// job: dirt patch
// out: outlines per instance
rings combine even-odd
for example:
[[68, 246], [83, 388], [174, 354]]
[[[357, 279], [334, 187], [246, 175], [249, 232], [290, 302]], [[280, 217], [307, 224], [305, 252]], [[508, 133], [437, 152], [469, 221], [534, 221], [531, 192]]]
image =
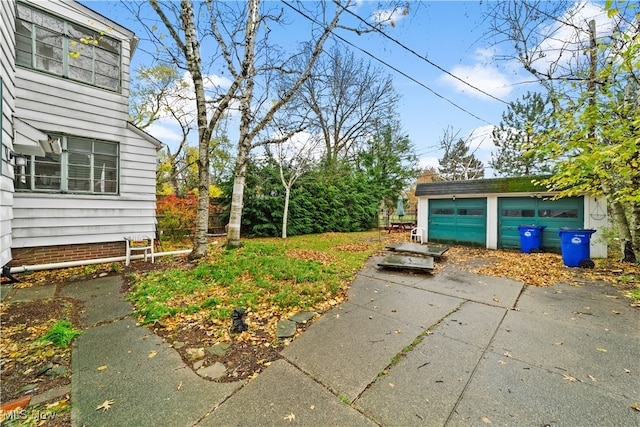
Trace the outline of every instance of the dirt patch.
[[[81, 302], [68, 298], [54, 298], [27, 302], [0, 304], [0, 314], [2, 318], [0, 329], [0, 355], [2, 362], [0, 373], [2, 380], [2, 404], [23, 396], [36, 396], [48, 391], [71, 385], [71, 347], [61, 347], [42, 339], [57, 321], [63, 319], [68, 320], [74, 329], [80, 330], [79, 315], [82, 309]], [[38, 407], [42, 414], [55, 412], [55, 418], [42, 420], [42, 426], [70, 425], [69, 394], [62, 395], [42, 402]]]

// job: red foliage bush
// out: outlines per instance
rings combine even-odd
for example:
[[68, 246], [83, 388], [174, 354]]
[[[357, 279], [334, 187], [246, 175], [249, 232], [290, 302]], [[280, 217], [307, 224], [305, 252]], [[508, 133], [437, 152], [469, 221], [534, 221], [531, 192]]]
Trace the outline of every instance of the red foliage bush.
[[156, 213], [159, 232], [166, 236], [177, 237], [184, 237], [191, 234], [195, 231], [195, 224], [197, 208], [197, 195], [190, 194], [183, 198], [172, 194], [158, 198], [156, 205]]

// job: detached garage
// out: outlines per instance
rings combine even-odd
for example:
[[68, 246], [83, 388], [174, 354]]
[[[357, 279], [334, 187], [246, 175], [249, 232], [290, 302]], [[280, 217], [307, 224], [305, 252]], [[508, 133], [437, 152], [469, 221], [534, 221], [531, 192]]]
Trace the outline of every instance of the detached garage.
[[484, 247], [486, 241], [487, 225], [486, 209], [487, 205], [487, 198], [469, 198], [459, 199], [435, 199], [431, 201], [429, 209], [428, 233], [430, 241], [434, 242], [451, 243], [457, 243]]
[[[561, 253], [561, 246], [558, 230], [565, 228], [580, 229], [585, 228], [598, 230], [608, 225], [606, 214], [606, 202], [603, 197], [583, 196], [552, 200], [555, 194], [531, 182], [535, 177], [501, 178], [465, 181], [422, 183], [417, 185], [416, 194], [418, 201], [417, 225], [420, 229], [424, 242], [458, 244], [491, 248], [520, 249], [519, 225], [537, 225], [545, 227], [542, 233], [542, 247], [544, 251]], [[591, 239], [591, 258], [607, 257], [606, 244], [596, 232]]]

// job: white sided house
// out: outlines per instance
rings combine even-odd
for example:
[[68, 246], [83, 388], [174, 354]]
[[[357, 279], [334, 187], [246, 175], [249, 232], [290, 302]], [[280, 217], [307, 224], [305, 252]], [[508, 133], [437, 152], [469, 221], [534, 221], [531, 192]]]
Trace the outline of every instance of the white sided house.
[[584, 196], [553, 199], [556, 194], [532, 183], [532, 177], [518, 177], [441, 182], [419, 183], [415, 193], [418, 200], [417, 228], [422, 242], [446, 243], [485, 247], [492, 249], [519, 249], [521, 244], [520, 226], [543, 226], [541, 239], [542, 251], [561, 252], [561, 239], [557, 232], [562, 229], [585, 230], [596, 230], [589, 240], [590, 257], [595, 258], [607, 258], [607, 244], [602, 236], [604, 228], [609, 225], [605, 198], [601, 196]]
[[144, 233], [155, 236], [155, 185], [156, 155], [161, 143], [128, 122], [129, 64], [138, 40], [133, 33], [73, 0], [5, 0], [0, 2], [2, 121], [2, 170], [0, 186], [1, 239], [0, 266], [17, 266], [48, 264], [125, 256], [125, 235]]

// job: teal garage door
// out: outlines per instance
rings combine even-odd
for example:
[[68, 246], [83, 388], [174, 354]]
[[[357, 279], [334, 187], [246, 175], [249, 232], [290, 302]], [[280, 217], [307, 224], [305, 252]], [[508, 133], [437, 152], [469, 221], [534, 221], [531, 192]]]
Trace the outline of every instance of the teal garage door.
[[529, 197], [518, 197], [516, 198], [499, 198], [498, 203], [499, 230], [498, 243], [499, 248], [513, 249], [520, 248], [520, 233], [518, 229], [519, 225], [534, 225], [545, 226], [542, 235], [542, 250], [561, 253], [561, 245], [558, 230], [562, 228], [575, 228], [580, 229], [584, 227], [584, 210], [583, 197], [574, 197], [555, 200], [548, 200]]
[[430, 242], [447, 243], [454, 243], [485, 247], [486, 245], [486, 198], [454, 199], [429, 199], [428, 237]]

